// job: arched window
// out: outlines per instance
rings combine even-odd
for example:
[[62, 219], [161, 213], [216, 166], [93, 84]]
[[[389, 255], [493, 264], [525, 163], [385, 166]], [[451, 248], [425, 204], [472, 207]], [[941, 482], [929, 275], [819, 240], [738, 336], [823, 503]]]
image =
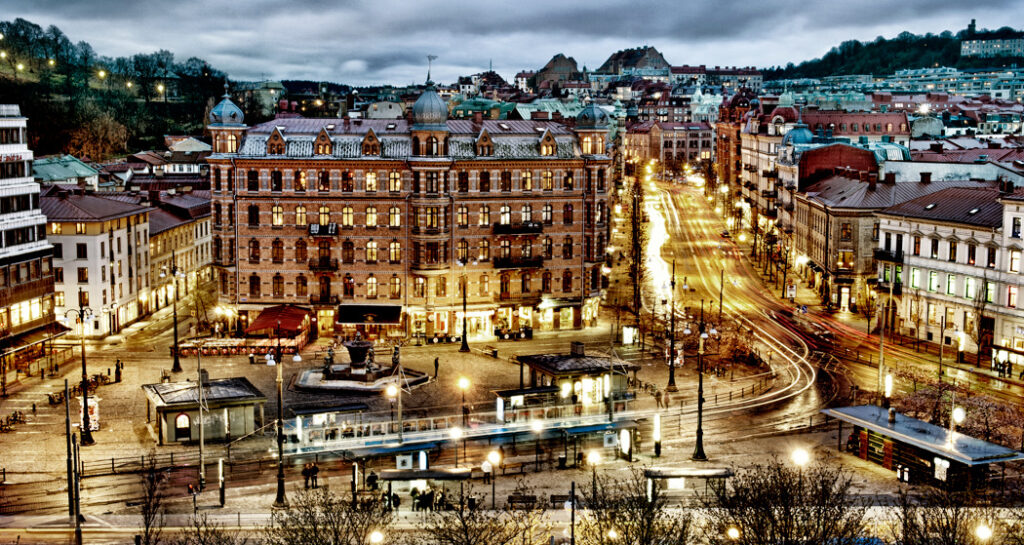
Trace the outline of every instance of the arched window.
[[346, 205], [342, 210], [342, 227], [348, 228], [352, 228], [354, 224], [354, 216], [352, 207]]
[[299, 297], [304, 297], [308, 295], [308, 279], [304, 276], [301, 275], [296, 278], [296, 295]]
[[249, 259], [250, 263], [259, 263], [260, 259], [260, 247], [259, 243], [257, 239], [254, 238], [249, 240]]
[[542, 221], [548, 225], [552, 224], [553, 218], [553, 206], [550, 204], [545, 204], [542, 210]]
[[174, 422], [175, 424], [175, 441], [191, 440], [191, 424], [190, 417], [185, 413], [179, 413], [175, 418]]
[[574, 188], [574, 179], [572, 171], [565, 173], [563, 179], [563, 190], [568, 191], [572, 191]]
[[552, 276], [551, 272], [544, 272], [542, 276], [542, 282], [541, 291], [544, 293], [550, 293], [552, 288], [551, 289]]
[[354, 278], [350, 274], [346, 274], [343, 280], [343, 297], [354, 297], [355, 285]]
[[572, 272], [569, 270], [564, 270], [562, 278], [562, 291], [567, 293], [572, 291], [572, 285], [573, 281]]
[[549, 237], [545, 237], [543, 244], [543, 259], [551, 259], [553, 255], [553, 240]]
[[283, 263], [284, 259], [284, 247], [283, 242], [279, 239], [275, 239], [272, 243], [272, 262], [276, 264]]
[[349, 240], [345, 240], [342, 244], [342, 259], [343, 263], [349, 264], [354, 262], [354, 243]]
[[463, 239], [458, 242], [457, 247], [457, 252], [456, 257], [461, 263], [466, 264], [468, 260], [469, 245], [467, 240]]
[[479, 282], [479, 294], [482, 296], [489, 296], [489, 278], [487, 274], [481, 274]]
[[532, 191], [532, 171], [525, 171], [520, 174], [520, 180], [521, 190], [526, 191]]
[[501, 172], [500, 176], [500, 191], [506, 192], [510, 192], [512, 189], [512, 173], [506, 170]]
[[393, 228], [401, 227], [402, 222], [401, 219], [401, 210], [398, 206], [394, 206], [389, 209], [389, 226]]
[[347, 170], [341, 172], [341, 190], [344, 192], [354, 192], [354, 176], [352, 171]]
[[260, 281], [260, 277], [256, 274], [252, 274], [249, 278], [249, 293], [250, 297], [259, 297], [261, 293]]
[[214, 228], [220, 228], [222, 223], [222, 206], [219, 202], [214, 204]]
[[439, 143], [437, 138], [433, 136], [429, 136], [426, 141], [427, 149], [427, 156], [435, 156], [439, 155]]
[[388, 186], [388, 192], [400, 192], [402, 189], [402, 183], [401, 172], [397, 171], [389, 171]]
[[378, 286], [377, 279], [371, 275], [366, 282], [366, 297], [372, 299], [377, 297], [378, 290]]
[[319, 224], [322, 226], [330, 224], [330, 208], [325, 205], [319, 207]]
[[521, 222], [526, 223], [532, 222], [532, 205], [528, 204], [523, 204], [521, 208]]
[[320, 299], [322, 303], [328, 303], [330, 299], [332, 290], [331, 285], [331, 278], [328, 276], [321, 276], [318, 278], [319, 286], [319, 293]]
[[549, 191], [553, 189], [553, 172], [549, 170], [542, 172], [542, 190]]
[[510, 276], [508, 273], [501, 273], [499, 280], [499, 290], [502, 297], [509, 297], [511, 287]]
[[393, 276], [390, 280], [390, 287], [389, 289], [391, 299], [397, 299], [401, 297], [401, 280], [398, 276]]
[[507, 258], [511, 257], [511, 241], [508, 239], [502, 239], [500, 242], [500, 254], [499, 254], [501, 258]]
[[248, 216], [248, 227], [259, 227], [259, 219], [260, 211], [258, 205], [253, 204], [248, 206], [247, 210]]
[[378, 220], [377, 215], [377, 211], [376, 207], [371, 206], [366, 208], [365, 214], [366, 220], [366, 226], [369, 228], [376, 228]]
[[521, 276], [521, 292], [525, 294], [531, 292], [531, 275], [528, 273], [523, 273]]
[[582, 143], [583, 154], [594, 154], [593, 148], [593, 144], [591, 135], [584, 136]]
[[366, 245], [366, 257], [365, 261], [368, 263], [376, 263], [378, 259], [378, 243], [375, 241], [369, 241]]
[[284, 295], [284, 280], [283, 276], [279, 274], [275, 274], [272, 280], [272, 293], [274, 298], [282, 298]]
[[490, 172], [486, 171], [479, 172], [479, 192], [490, 192]]
[[488, 205], [483, 205], [480, 207], [479, 218], [479, 222], [478, 222], [480, 226], [490, 226], [490, 209]]
[[275, 170], [271, 172], [271, 191], [276, 192], [281, 192], [283, 189], [283, 177], [280, 171]]
[[422, 155], [422, 152], [420, 148], [420, 141], [418, 136], [413, 136], [411, 140], [412, 151], [412, 155], [417, 156]]
[[366, 172], [364, 176], [364, 190], [367, 192], [376, 192], [378, 189], [378, 178], [376, 172]]
[[528, 258], [532, 257], [532, 242], [530, 238], [524, 238], [521, 243], [521, 257]]
[[573, 206], [570, 204], [565, 204], [563, 207], [563, 223], [570, 226], [573, 222]]
[[322, 192], [326, 192], [330, 191], [330, 177], [328, 171], [323, 170], [318, 173], [318, 191]]
[[465, 205], [460, 205], [457, 210], [456, 221], [458, 226], [464, 228], [468, 226], [468, 207]]
[[563, 259], [572, 259], [573, 255], [573, 241], [570, 236], [566, 236], [563, 241]]
[[389, 245], [389, 259], [390, 263], [399, 263], [401, 260], [401, 242], [397, 241], [392, 241]]
[[307, 187], [307, 172], [299, 170], [294, 173], [293, 184], [293, 191], [298, 192], [305, 192]]
[[283, 207], [280, 205], [274, 205], [272, 208], [272, 226], [283, 226]]
[[247, 191], [251, 192], [255, 192], [259, 191], [259, 176], [257, 170], [249, 170], [247, 173]]
[[501, 206], [500, 211], [499, 219], [499, 223], [503, 225], [507, 225], [511, 223], [511, 207], [507, 204]]
[[305, 226], [307, 223], [306, 209], [305, 206], [300, 205], [295, 208], [295, 226]]
[[212, 242], [213, 261], [216, 263], [222, 262], [222, 252], [223, 244], [222, 240], [220, 236], [214, 236]]
[[478, 259], [481, 261], [486, 261], [490, 259], [490, 247], [489, 240], [485, 239], [481, 239], [479, 246], [479, 255]]

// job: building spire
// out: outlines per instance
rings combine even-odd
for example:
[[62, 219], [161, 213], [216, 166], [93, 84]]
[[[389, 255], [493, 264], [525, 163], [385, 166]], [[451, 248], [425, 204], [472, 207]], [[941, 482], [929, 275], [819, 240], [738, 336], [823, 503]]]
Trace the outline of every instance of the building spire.
[[429, 54], [427, 55], [428, 63], [428, 72], [426, 81], [426, 85], [430, 86], [434, 84], [431, 79], [431, 71], [432, 61], [438, 58], [436, 55]]

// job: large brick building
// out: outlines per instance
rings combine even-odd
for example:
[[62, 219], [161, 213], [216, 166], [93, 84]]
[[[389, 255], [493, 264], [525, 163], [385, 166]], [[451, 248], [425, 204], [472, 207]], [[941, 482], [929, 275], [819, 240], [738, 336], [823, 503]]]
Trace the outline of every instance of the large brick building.
[[319, 335], [357, 332], [372, 338], [458, 335], [462, 328], [462, 283], [466, 283], [470, 337], [538, 330], [579, 328], [595, 322], [603, 280], [601, 272], [608, 234], [608, 196], [607, 115], [592, 104], [577, 115], [575, 129], [552, 121], [448, 120], [447, 106], [431, 86], [414, 104], [411, 119], [383, 120], [282, 118], [249, 128], [242, 124], [242, 112], [226, 98], [209, 115], [215, 153], [210, 158], [213, 217], [213, 258], [220, 302], [235, 309], [240, 330], [265, 307], [287, 303], [312, 309]]

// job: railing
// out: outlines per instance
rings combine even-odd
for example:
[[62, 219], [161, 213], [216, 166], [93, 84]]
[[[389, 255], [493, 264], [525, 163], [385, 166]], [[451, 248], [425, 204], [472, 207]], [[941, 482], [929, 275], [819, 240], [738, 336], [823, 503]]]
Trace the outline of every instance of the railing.
[[494, 268], [498, 269], [521, 268], [540, 268], [543, 264], [543, 258], [540, 256], [536, 256], [532, 257], [498, 257], [493, 259]]
[[52, 274], [42, 278], [17, 284], [6, 288], [0, 289], [0, 306], [7, 307], [13, 302], [30, 299], [39, 296], [52, 292], [54, 287], [54, 280]]
[[410, 264], [412, 269], [423, 271], [431, 271], [444, 270], [449, 268], [449, 263], [445, 262], [431, 262], [415, 261]]
[[20, 117], [21, 115], [19, 105], [5, 104], [0, 106], [0, 117]]
[[538, 234], [543, 232], [543, 224], [538, 222], [524, 222], [520, 223], [513, 223], [509, 224], [493, 223], [493, 234], [499, 235], [522, 234]]
[[897, 282], [891, 285], [890, 282], [885, 282], [879, 281], [876, 286], [876, 291], [882, 293], [889, 293], [891, 288], [892, 295], [897, 296], [902, 296], [902, 282]]
[[904, 255], [902, 251], [893, 251], [880, 248], [876, 248], [874, 251], [874, 258], [879, 261], [883, 261], [897, 263], [902, 263], [904, 260]]
[[762, 190], [761, 192], [761, 196], [766, 199], [777, 199], [777, 191], [773, 190]]
[[448, 227], [411, 227], [412, 234], [419, 235], [441, 235], [450, 233]]
[[310, 269], [316, 271], [336, 271], [339, 267], [337, 258], [311, 258], [308, 264]]
[[339, 303], [339, 299], [337, 295], [310, 295], [310, 304], [329, 305], [336, 305]]

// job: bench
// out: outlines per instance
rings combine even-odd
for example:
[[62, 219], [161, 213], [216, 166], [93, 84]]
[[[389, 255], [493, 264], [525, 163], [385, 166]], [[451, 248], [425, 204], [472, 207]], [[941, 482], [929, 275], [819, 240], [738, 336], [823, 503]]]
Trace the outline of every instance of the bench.
[[479, 352], [484, 355], [489, 356], [496, 359], [498, 358], [498, 349], [495, 347], [490, 345], [486, 345], [480, 348], [474, 348], [472, 349]]
[[511, 472], [518, 474], [524, 474], [527, 464], [526, 462], [516, 462], [503, 464], [501, 467], [503, 476]]
[[566, 503], [570, 501], [570, 494], [553, 494], [549, 496], [552, 509], [562, 509]]
[[536, 505], [537, 497], [533, 495], [512, 494], [507, 497], [507, 504], [508, 508], [513, 509], [519, 508], [520, 509], [531, 509]]

